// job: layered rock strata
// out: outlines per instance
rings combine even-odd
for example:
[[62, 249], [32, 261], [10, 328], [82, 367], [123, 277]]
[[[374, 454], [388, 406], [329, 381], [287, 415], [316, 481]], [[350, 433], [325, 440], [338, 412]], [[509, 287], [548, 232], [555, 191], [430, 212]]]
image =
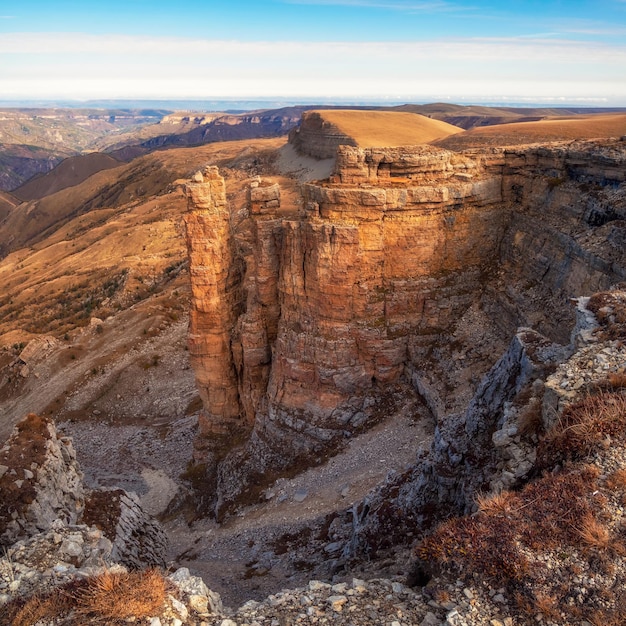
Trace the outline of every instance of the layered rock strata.
[[356, 146], [356, 141], [341, 131], [334, 125], [329, 122], [317, 111], [303, 112], [300, 124], [289, 131], [289, 141], [300, 153], [319, 159], [334, 158], [338, 147], [343, 145]]
[[384, 415], [384, 390], [395, 384], [422, 396], [438, 418], [461, 406], [464, 391], [476, 388], [478, 372], [484, 372], [520, 325], [539, 329], [550, 341], [567, 341], [574, 314], [565, 304], [568, 298], [604, 288], [626, 278], [626, 264], [620, 244], [626, 210], [626, 147], [620, 142], [511, 150], [503, 149], [457, 154], [426, 146], [389, 149], [339, 148], [335, 175], [327, 182], [304, 185], [302, 211], [286, 218], [280, 208], [280, 190], [270, 183], [253, 183], [245, 210], [227, 205], [223, 180], [215, 168], [206, 168], [189, 186], [188, 241], [194, 299], [190, 337], [191, 357], [205, 406], [196, 456], [214, 469], [210, 485], [218, 515], [239, 499], [253, 498], [274, 473], [320, 461], [355, 430]]

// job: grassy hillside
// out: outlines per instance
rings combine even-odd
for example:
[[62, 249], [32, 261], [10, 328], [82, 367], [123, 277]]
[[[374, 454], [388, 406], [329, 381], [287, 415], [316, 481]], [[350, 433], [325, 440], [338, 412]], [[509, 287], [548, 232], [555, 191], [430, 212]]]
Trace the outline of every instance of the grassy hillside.
[[344, 110], [319, 110], [319, 115], [327, 122], [335, 126], [344, 134], [354, 138], [358, 145], [362, 147], [372, 147], [383, 146], [390, 147], [428, 143], [437, 139], [463, 132], [460, 128], [451, 125], [444, 122], [413, 113], [378, 111]]
[[108, 155], [99, 153], [91, 153], [86, 155], [81, 155], [67, 158], [52, 170], [46, 174], [35, 177], [13, 191], [13, 195], [24, 201], [42, 198], [63, 189], [79, 184], [97, 172], [119, 166], [120, 162]]
[[626, 114], [610, 114], [608, 115], [582, 115], [570, 117], [555, 117], [538, 121], [513, 123], [473, 129], [457, 135], [441, 139], [432, 143], [441, 147], [456, 150], [474, 147], [527, 144], [580, 139], [590, 139], [626, 136]]

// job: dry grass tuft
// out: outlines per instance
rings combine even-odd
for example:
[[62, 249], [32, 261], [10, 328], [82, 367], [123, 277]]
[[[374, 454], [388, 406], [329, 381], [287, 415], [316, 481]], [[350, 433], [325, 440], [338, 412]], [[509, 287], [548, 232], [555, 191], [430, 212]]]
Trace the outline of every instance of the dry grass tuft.
[[17, 610], [10, 620], [10, 626], [31, 626], [42, 620], [51, 620], [68, 612], [69, 608], [68, 597], [62, 593], [57, 593], [44, 596], [35, 596], [28, 599], [22, 607]]
[[505, 516], [511, 512], [513, 508], [513, 494], [508, 491], [503, 491], [497, 494], [478, 494], [476, 498], [476, 503], [480, 512], [486, 515], [500, 515]]
[[587, 308], [593, 312], [596, 318], [603, 328], [603, 334], [609, 339], [623, 339], [626, 335], [626, 293], [622, 291], [614, 291], [610, 292], [600, 292], [593, 295], [587, 304]]
[[107, 571], [95, 577], [75, 580], [44, 595], [36, 595], [29, 598], [18, 598], [0, 607], [0, 624], [11, 626], [32, 626], [40, 621], [51, 621], [62, 620], [71, 614], [75, 615], [71, 624], [101, 624], [109, 626], [120, 623], [124, 620], [158, 616], [162, 612], [166, 595], [166, 581], [158, 570], [151, 569], [126, 573], [114, 573]]
[[153, 568], [148, 570], [123, 573], [114, 573], [106, 571], [98, 576], [89, 579], [87, 586], [76, 594], [74, 609], [77, 615], [90, 619], [90, 623], [106, 623], [110, 620], [155, 616], [161, 613], [166, 596], [166, 583], [161, 573]]
[[622, 442], [626, 441], [626, 395], [619, 392], [603, 392], [586, 398], [581, 401], [566, 408], [560, 419], [545, 436], [538, 449], [538, 467], [550, 467], [560, 460], [569, 459], [580, 459], [610, 444], [613, 440]]
[[555, 596], [537, 593], [534, 600], [534, 610], [550, 620], [558, 621], [562, 621], [562, 616], [558, 606], [558, 600]]
[[617, 470], [608, 476], [605, 483], [608, 488], [614, 490], [622, 490], [626, 489], [626, 469], [622, 468]]
[[620, 373], [609, 373], [607, 378], [608, 384], [611, 388], [615, 390], [622, 389], [626, 388], [626, 373]]
[[582, 519], [580, 527], [577, 529], [582, 542], [586, 547], [604, 550], [608, 549], [611, 545], [611, 535], [608, 528], [589, 512]]
[[540, 398], [532, 398], [526, 407], [522, 409], [518, 417], [517, 422], [519, 432], [523, 435], [527, 435], [535, 433], [541, 433], [543, 430], [542, 404]]
[[[523, 552], [525, 548], [535, 551], [560, 549], [564, 546], [579, 546], [581, 539], [580, 531], [581, 520], [594, 519], [590, 493], [596, 488], [598, 476], [597, 467], [585, 466], [576, 472], [546, 476], [526, 486], [520, 493], [506, 492], [490, 498], [479, 498], [480, 515], [450, 520], [441, 525], [417, 547], [416, 554], [422, 561], [459, 574], [482, 573], [500, 584], [523, 581], [529, 571], [529, 563]], [[588, 532], [593, 530], [589, 521]]]

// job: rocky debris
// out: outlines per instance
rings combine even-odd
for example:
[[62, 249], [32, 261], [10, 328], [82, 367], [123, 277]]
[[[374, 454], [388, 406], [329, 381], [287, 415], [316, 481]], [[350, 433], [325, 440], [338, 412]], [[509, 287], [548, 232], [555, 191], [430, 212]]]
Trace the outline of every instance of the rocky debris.
[[16, 426], [12, 435], [0, 451], [0, 462], [6, 469], [0, 479], [0, 542], [6, 547], [16, 541], [49, 529], [55, 520], [61, 519], [68, 524], [77, 523], [84, 506], [84, 497], [82, 477], [71, 441], [65, 437], [59, 437], [51, 420], [31, 414]]
[[[14, 433], [0, 452], [0, 458], [4, 461], [0, 478], [0, 513], [2, 546], [9, 549], [6, 559], [26, 564], [35, 557], [42, 559], [43, 567], [50, 580], [57, 580], [59, 571], [72, 576], [77, 568], [94, 566], [98, 560], [109, 563], [121, 563], [132, 568], [163, 565], [167, 546], [167, 538], [160, 524], [145, 512], [137, 495], [120, 490], [85, 491], [71, 439], [59, 436], [51, 420], [31, 414], [16, 426]], [[55, 559], [61, 564], [61, 570], [53, 568]], [[67, 562], [75, 569], [68, 569]], [[29, 580], [37, 577], [30, 575]]]
[[111, 543], [99, 529], [82, 525], [67, 525], [58, 519], [49, 530], [17, 542], [6, 550], [0, 561], [0, 606], [16, 596], [26, 596], [36, 593], [43, 594], [74, 579], [89, 576], [102, 570], [107, 564], [111, 564]]
[[59, 343], [57, 339], [51, 336], [41, 335], [29, 341], [25, 347], [20, 353], [18, 359], [28, 365], [32, 365], [44, 359], [54, 350], [58, 347]]
[[[48, 594], [58, 593], [58, 588], [78, 588], [76, 584], [103, 574], [116, 575], [127, 573], [127, 568], [111, 560], [111, 544], [99, 530], [80, 525], [68, 527], [59, 523], [54, 529], [16, 544], [0, 560], [0, 619], [4, 618], [3, 612], [12, 600], [36, 595], [42, 599]], [[132, 618], [135, 623], [168, 626], [196, 625], [217, 615], [225, 615], [219, 595], [209, 590], [200, 578], [191, 575], [187, 568], [181, 568], [165, 578], [168, 585], [168, 594], [158, 615], [146, 618]], [[49, 625], [62, 626], [76, 623], [71, 613], [66, 617], [58, 617], [45, 623]]]

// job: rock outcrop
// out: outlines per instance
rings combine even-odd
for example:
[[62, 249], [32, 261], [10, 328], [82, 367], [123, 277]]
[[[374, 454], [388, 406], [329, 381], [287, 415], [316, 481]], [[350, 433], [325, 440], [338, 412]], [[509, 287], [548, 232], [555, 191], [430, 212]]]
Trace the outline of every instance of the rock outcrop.
[[620, 141], [513, 150], [499, 149], [458, 154], [427, 146], [387, 149], [339, 148], [336, 171], [329, 181], [303, 186], [303, 208], [297, 215], [283, 216], [277, 187], [263, 183], [250, 190], [248, 207], [228, 207], [223, 180], [215, 168], [205, 169], [188, 187], [189, 205], [187, 232], [194, 300], [190, 336], [191, 357], [205, 406], [195, 458], [208, 463], [208, 485], [218, 517], [239, 500], [254, 499], [273, 473], [319, 462], [356, 430], [384, 416], [384, 390], [395, 383], [425, 399], [437, 419], [460, 408], [475, 390], [479, 379], [521, 325], [540, 331], [546, 340], [526, 331], [515, 340], [520, 353], [528, 353], [524, 345], [566, 343], [575, 315], [567, 300], [626, 279], [626, 267], [621, 240], [626, 209], [626, 146]]
[[356, 146], [356, 141], [339, 130], [336, 126], [325, 120], [319, 111], [309, 111], [302, 114], [300, 124], [292, 129], [289, 134], [289, 142], [302, 154], [319, 159], [334, 158], [338, 147], [343, 145]]
[[[55, 540], [55, 545], [61, 544], [59, 560], [83, 555], [83, 560], [98, 559], [111, 563], [121, 563], [134, 569], [151, 565], [163, 565], [168, 540], [161, 526], [143, 510], [136, 494], [118, 490], [87, 490], [83, 484], [83, 476], [78, 465], [72, 443], [69, 438], [59, 436], [51, 419], [31, 414], [17, 425], [14, 432], [0, 452], [0, 543], [6, 550], [19, 542], [46, 541], [41, 535], [52, 532], [60, 537], [64, 534], [78, 533], [75, 538], [63, 543], [62, 539]], [[98, 549], [96, 557], [82, 548], [96, 545]], [[70, 546], [72, 540], [77, 546]]]
[[17, 425], [13, 433], [0, 452], [0, 542], [5, 548], [16, 541], [50, 529], [55, 520], [60, 519], [67, 524], [75, 524], [80, 516], [84, 507], [84, 489], [81, 474], [70, 439], [58, 436], [51, 420], [31, 414]]

